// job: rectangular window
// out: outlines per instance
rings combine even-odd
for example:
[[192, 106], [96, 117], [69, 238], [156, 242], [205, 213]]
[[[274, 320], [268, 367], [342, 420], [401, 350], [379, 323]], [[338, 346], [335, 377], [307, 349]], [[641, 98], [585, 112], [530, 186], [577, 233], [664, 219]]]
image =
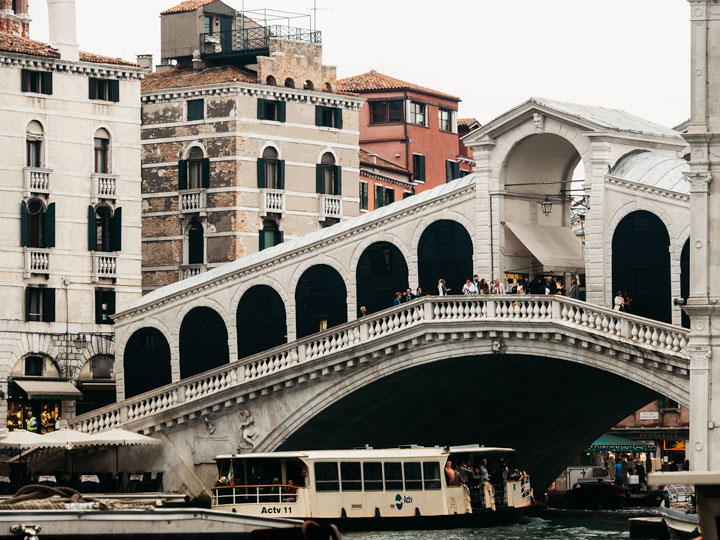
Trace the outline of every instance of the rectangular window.
[[383, 487], [382, 464], [378, 462], [365, 462], [363, 465], [364, 491], [382, 491]]
[[275, 230], [274, 228], [270, 228], [259, 231], [259, 251], [278, 245], [283, 242], [284, 236], [284, 231]]
[[100, 100], [118, 102], [119, 100], [119, 80], [102, 79], [91, 77], [89, 79], [89, 99], [94, 100]]
[[338, 129], [342, 129], [342, 109], [340, 108], [323, 106], [316, 106], [316, 126], [329, 127]]
[[441, 489], [440, 470], [439, 462], [423, 462], [424, 490], [437, 490]]
[[459, 162], [450, 160], [446, 160], [446, 183], [461, 177], [460, 166]]
[[393, 188], [387, 188], [386, 186], [385, 191], [385, 204], [387, 205], [391, 204], [395, 202], [395, 192]]
[[40, 93], [48, 95], [52, 95], [52, 72], [36, 71], [24, 69], [21, 72], [21, 88], [22, 92], [27, 92]]
[[403, 489], [402, 466], [402, 463], [398, 462], [386, 462], [384, 465], [385, 487], [385, 491], [395, 491]]
[[26, 357], [24, 363], [24, 375], [28, 377], [42, 377], [44, 374], [44, 359], [35, 355], [30, 357]]
[[25, 298], [25, 321], [55, 322], [55, 289], [40, 287], [27, 287]]
[[452, 111], [445, 109], [440, 108], [439, 111], [439, 129], [442, 131], [453, 132], [452, 125]]
[[399, 123], [403, 122], [403, 106], [404, 102], [401, 100], [395, 100], [391, 101], [376, 101], [370, 103], [370, 124], [376, 124]]
[[374, 192], [374, 208], [376, 209], [380, 208], [385, 205], [384, 194], [384, 190], [383, 186], [379, 185], [375, 185]]
[[41, 159], [41, 151], [42, 145], [41, 141], [35, 140], [26, 140], [27, 160], [27, 166], [37, 168], [41, 167], [42, 160]]
[[368, 210], [368, 182], [359, 182], [359, 187], [360, 209], [363, 210]]
[[316, 462], [314, 465], [314, 470], [316, 486], [316, 491], [318, 492], [339, 491], [339, 485], [338, 466], [337, 462]]
[[187, 121], [196, 121], [204, 119], [204, 99], [196, 99], [192, 100], [187, 100]]
[[341, 480], [342, 491], [362, 491], [361, 472], [361, 462], [340, 462]]
[[426, 126], [426, 104], [410, 101], [409, 120], [410, 123], [419, 125]]
[[403, 199], [407, 199], [407, 198], [412, 196], [413, 194], [412, 192], [408, 191], [404, 191], [403, 194]]
[[282, 122], [286, 122], [286, 102], [273, 100], [258, 99], [258, 119], [263, 120], [268, 120]]
[[404, 476], [405, 490], [414, 490], [412, 491], [422, 490], [422, 481], [421, 462], [404, 462]]
[[113, 289], [99, 288], [95, 290], [95, 314], [96, 324], [113, 324], [113, 320], [109, 317], [115, 313], [115, 290]]
[[413, 180], [417, 182], [426, 182], [425, 163], [425, 155], [417, 154], [413, 154]]

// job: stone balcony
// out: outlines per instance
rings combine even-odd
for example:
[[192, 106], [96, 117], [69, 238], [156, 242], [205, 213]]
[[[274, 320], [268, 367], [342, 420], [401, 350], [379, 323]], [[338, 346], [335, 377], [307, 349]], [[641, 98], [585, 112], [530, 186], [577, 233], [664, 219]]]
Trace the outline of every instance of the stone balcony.
[[260, 192], [261, 199], [260, 204], [260, 216], [266, 216], [270, 213], [274, 213], [281, 214], [285, 212], [285, 194], [284, 190], [272, 189], [261, 189]]
[[184, 190], [179, 193], [179, 202], [178, 207], [181, 213], [205, 213], [207, 206], [207, 190], [203, 188], [193, 189]]
[[95, 173], [92, 176], [92, 202], [95, 203], [102, 199], [114, 201], [117, 197], [117, 187], [118, 179], [117, 175]]
[[92, 252], [92, 275], [93, 281], [97, 282], [103, 279], [117, 279], [117, 268], [118, 256], [114, 254], [102, 252]]
[[32, 167], [27, 167], [23, 169], [24, 173], [24, 196], [29, 197], [33, 194], [41, 194], [50, 195], [50, 188], [51, 170], [47, 169]]
[[181, 265], [179, 269], [179, 279], [182, 280], [198, 275], [207, 271], [207, 264], [187, 264], [185, 265]]
[[341, 196], [321, 194], [319, 199], [320, 205], [319, 212], [321, 219], [332, 218], [340, 218], [342, 213]]
[[48, 248], [38, 248], [26, 247], [24, 250], [24, 277], [30, 277], [33, 275], [49, 275], [50, 271], [50, 260], [51, 250]]

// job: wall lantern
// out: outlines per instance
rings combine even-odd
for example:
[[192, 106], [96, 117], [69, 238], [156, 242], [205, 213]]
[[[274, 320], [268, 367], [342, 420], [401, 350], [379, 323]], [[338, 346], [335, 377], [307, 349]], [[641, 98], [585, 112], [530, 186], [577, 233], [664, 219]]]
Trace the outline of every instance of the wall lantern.
[[551, 213], [552, 207], [552, 201], [550, 201], [547, 194], [541, 204], [543, 215], [547, 216]]

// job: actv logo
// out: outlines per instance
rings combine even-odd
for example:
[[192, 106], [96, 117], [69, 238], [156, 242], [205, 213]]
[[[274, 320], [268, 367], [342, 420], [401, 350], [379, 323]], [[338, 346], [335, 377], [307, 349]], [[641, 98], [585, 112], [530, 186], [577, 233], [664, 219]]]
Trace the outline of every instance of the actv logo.
[[404, 504], [411, 504], [413, 501], [412, 497], [408, 496], [403, 497], [401, 494], [397, 494], [395, 498], [395, 506], [397, 510], [401, 510], [402, 509]]

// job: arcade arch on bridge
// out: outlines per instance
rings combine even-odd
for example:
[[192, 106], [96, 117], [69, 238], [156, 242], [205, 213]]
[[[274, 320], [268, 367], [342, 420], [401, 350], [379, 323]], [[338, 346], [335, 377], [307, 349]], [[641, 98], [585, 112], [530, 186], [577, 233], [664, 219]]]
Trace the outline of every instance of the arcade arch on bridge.
[[375, 242], [364, 250], [358, 262], [356, 271], [357, 305], [366, 307], [369, 314], [392, 306], [396, 292], [404, 292], [408, 287], [408, 267], [403, 255], [396, 246], [388, 242]]
[[242, 358], [277, 346], [287, 342], [287, 327], [285, 305], [279, 294], [271, 287], [267, 285], [255, 285], [247, 290], [242, 296], [238, 304], [236, 317], [237, 323], [237, 338], [238, 358]]
[[123, 359], [124, 387], [124, 397], [128, 398], [171, 383], [171, 358], [170, 347], [164, 335], [157, 329], [148, 327], [137, 330], [130, 337], [124, 349]]
[[328, 328], [347, 322], [347, 289], [342, 277], [335, 269], [328, 265], [318, 264], [311, 267], [304, 271], [297, 284], [295, 292], [297, 339]]
[[423, 232], [418, 245], [418, 277], [419, 285], [425, 294], [438, 294], [438, 279], [446, 279], [446, 285], [451, 294], [460, 294], [465, 279], [473, 277], [473, 248], [472, 239], [469, 233], [461, 224], [451, 220], [439, 220], [428, 226]]
[[229, 362], [228, 332], [222, 317], [214, 309], [204, 306], [192, 308], [185, 316], [180, 327], [179, 340], [180, 364], [180, 378], [186, 378], [222, 365]]

